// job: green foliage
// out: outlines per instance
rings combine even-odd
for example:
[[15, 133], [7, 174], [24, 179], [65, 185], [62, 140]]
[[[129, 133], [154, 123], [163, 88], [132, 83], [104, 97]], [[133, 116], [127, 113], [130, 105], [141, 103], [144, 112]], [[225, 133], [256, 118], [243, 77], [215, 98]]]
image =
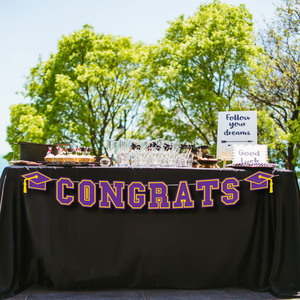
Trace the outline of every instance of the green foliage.
[[145, 117], [141, 123], [141, 128], [146, 130], [148, 134], [168, 132], [172, 132], [173, 136], [185, 140], [200, 140], [207, 144], [216, 143], [217, 137], [217, 121], [218, 111], [231, 110], [234, 99], [240, 95], [239, 88], [247, 86], [249, 77], [256, 58], [261, 50], [254, 43], [252, 17], [250, 13], [245, 9], [244, 5], [236, 6], [224, 4], [218, 1], [207, 4], [201, 5], [196, 13], [191, 17], [187, 19], [181, 16], [171, 23], [164, 38], [156, 45], [149, 47], [148, 60], [152, 95], [153, 99], [146, 108]]
[[268, 154], [269, 162], [278, 163], [282, 167], [284, 167], [284, 160], [282, 154], [286, 147], [286, 143], [287, 137], [286, 133], [282, 130], [280, 128], [276, 123], [270, 116], [268, 112], [264, 110], [260, 110], [262, 111], [258, 111], [257, 122], [258, 120], [258, 144], [264, 144], [268, 145]]
[[[31, 104], [25, 105], [20, 104], [11, 107], [11, 125], [7, 127], [7, 141], [12, 144], [21, 141], [48, 143], [52, 144], [69, 142], [78, 145], [91, 146], [95, 155], [103, 153], [103, 139], [113, 137], [120, 138], [124, 133], [116, 135], [116, 129], [121, 122], [126, 127], [127, 135], [142, 138], [163, 138], [212, 145], [211, 153], [215, 154], [217, 138], [218, 111], [258, 110], [258, 143], [268, 144], [270, 161], [281, 163], [292, 170], [299, 165], [300, 127], [299, 113], [300, 105], [300, 16], [300, 0], [283, 0], [284, 5], [277, 9], [276, 19], [260, 36], [260, 47], [254, 39], [252, 16], [244, 5], [236, 6], [226, 4], [216, 1], [201, 5], [192, 17], [186, 18], [182, 15], [170, 23], [164, 38], [156, 44], [147, 46], [141, 43], [133, 43], [130, 38], [95, 33], [91, 26], [85, 25], [82, 29], [60, 39], [56, 52], [46, 61], [39, 60], [38, 64], [32, 68], [26, 82], [24, 96], [31, 100]], [[137, 126], [135, 120], [142, 110], [143, 114]], [[12, 152], [5, 157], [10, 161]]]
[[32, 68], [25, 87], [25, 96], [30, 98], [37, 112], [46, 116], [45, 129], [47, 141], [51, 143], [67, 142], [92, 146], [93, 154], [101, 154], [105, 136], [112, 136], [121, 119], [128, 129], [146, 93], [145, 78], [143, 73], [142, 62], [144, 54], [144, 46], [139, 43], [133, 43], [131, 38], [99, 34], [95, 33], [92, 27], [85, 24], [84, 28], [62, 38], [58, 44], [58, 50], [45, 62], [40, 61], [36, 67]]
[[300, 30], [300, 18], [299, 14], [300, 8], [300, 0], [283, 0], [284, 5], [277, 8], [276, 17], [273, 23], [268, 25], [268, 28], [260, 33], [259, 41], [264, 49], [264, 55], [258, 63], [259, 69], [254, 73], [253, 80], [253, 84], [247, 91], [248, 98], [253, 101], [259, 109], [266, 110], [277, 126], [278, 135], [281, 139], [280, 145], [278, 145], [274, 149], [277, 158], [284, 161], [286, 168], [293, 170], [300, 164], [299, 147], [300, 136], [299, 131], [300, 121], [299, 117], [300, 101], [300, 38], [299, 34]]
[[7, 137], [6, 141], [11, 145], [13, 152], [9, 153], [3, 157], [9, 161], [14, 157], [14, 159], [19, 159], [20, 151], [18, 146], [13, 144], [23, 141], [38, 143], [43, 143], [46, 141], [45, 132], [44, 128], [46, 120], [45, 116], [38, 114], [35, 108], [30, 105], [26, 104], [17, 104], [10, 107], [11, 116], [10, 120], [12, 124], [7, 127]]

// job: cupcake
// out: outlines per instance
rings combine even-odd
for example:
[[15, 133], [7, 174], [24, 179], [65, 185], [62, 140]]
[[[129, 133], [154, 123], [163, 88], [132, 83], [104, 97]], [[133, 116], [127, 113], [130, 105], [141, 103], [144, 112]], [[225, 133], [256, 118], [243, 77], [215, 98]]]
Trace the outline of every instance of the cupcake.
[[91, 149], [92, 150], [89, 146], [86, 151], [86, 158], [87, 158], [89, 163], [91, 163], [95, 161], [95, 156], [92, 156], [90, 153]]
[[86, 154], [86, 147], [80, 147], [80, 150], [81, 154], [78, 158], [79, 163], [87, 163], [89, 162], [89, 158]]
[[74, 159], [74, 163], [79, 163], [79, 159], [80, 155], [79, 157], [78, 152], [81, 150], [78, 148], [75, 149], [75, 154], [73, 154]]
[[64, 163], [65, 161], [65, 157], [67, 157], [63, 154], [63, 150], [62, 148], [58, 146], [57, 148], [58, 152], [58, 153], [56, 156], [55, 154], [54, 161], [60, 163]]
[[95, 162], [96, 158], [95, 156], [90, 156], [89, 161], [91, 163]]
[[68, 148], [67, 151], [67, 155], [65, 157], [65, 162], [69, 164], [75, 163], [75, 156], [73, 154], [74, 149], [70, 148]]
[[52, 153], [52, 147], [48, 147], [48, 150], [46, 156], [44, 158], [45, 161], [48, 162], [54, 162], [54, 155]]

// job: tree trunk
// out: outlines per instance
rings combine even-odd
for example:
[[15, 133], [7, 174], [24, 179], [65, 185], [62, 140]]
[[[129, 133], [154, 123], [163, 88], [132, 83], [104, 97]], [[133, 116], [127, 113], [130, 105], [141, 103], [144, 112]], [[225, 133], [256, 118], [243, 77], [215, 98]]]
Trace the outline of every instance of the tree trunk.
[[295, 167], [294, 162], [293, 164], [294, 155], [294, 151], [293, 153], [294, 147], [295, 146], [291, 143], [289, 143], [288, 146], [288, 155], [286, 163], [286, 169], [294, 171]]

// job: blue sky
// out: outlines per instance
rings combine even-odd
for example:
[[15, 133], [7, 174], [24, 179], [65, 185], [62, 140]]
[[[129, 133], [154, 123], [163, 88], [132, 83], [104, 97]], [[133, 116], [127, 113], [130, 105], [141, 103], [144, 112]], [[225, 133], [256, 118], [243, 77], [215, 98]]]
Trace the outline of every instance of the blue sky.
[[[147, 43], [154, 43], [164, 36], [165, 31], [169, 26], [167, 21], [171, 21], [182, 14], [189, 16], [193, 15], [201, 3], [206, 3], [211, 1], [195, 0], [83, 0], [53, 0], [49, 1], [31, 0], [16, 0], [14, 1], [0, 1], [0, 97], [1, 101], [0, 118], [0, 141], [1, 145], [0, 157], [10, 151], [10, 147], [6, 141], [6, 127], [10, 122], [10, 114], [9, 107], [13, 104], [29, 102], [22, 95], [15, 93], [22, 91], [26, 76], [29, 74], [30, 68], [37, 64], [40, 55], [44, 61], [48, 59], [49, 54], [56, 51], [57, 42], [61, 37], [79, 29], [85, 24], [91, 24], [97, 32], [116, 35], [129, 36], [135, 41], [141, 40]], [[222, 2], [235, 5], [245, 4], [253, 15], [257, 28], [263, 25], [262, 18], [269, 20], [274, 16], [275, 4], [279, 4], [281, 0], [223, 0]]]

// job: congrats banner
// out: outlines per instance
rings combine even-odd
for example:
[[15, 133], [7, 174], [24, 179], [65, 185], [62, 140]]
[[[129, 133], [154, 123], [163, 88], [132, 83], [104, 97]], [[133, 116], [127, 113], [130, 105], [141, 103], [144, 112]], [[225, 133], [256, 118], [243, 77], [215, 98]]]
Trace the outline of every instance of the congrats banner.
[[[259, 171], [241, 180], [234, 177], [229, 177], [222, 180], [217, 178], [196, 180], [192, 183], [187, 180], [181, 180], [176, 184], [167, 184], [163, 181], [148, 181], [147, 183], [139, 181], [133, 181], [128, 184], [123, 181], [114, 181], [111, 183], [106, 180], [99, 180], [95, 182], [89, 179], [83, 179], [76, 182], [67, 177], [61, 177], [57, 179], [53, 179], [37, 171], [21, 175], [23, 178], [23, 194], [28, 193], [28, 189], [46, 191], [48, 182], [55, 181], [55, 199], [60, 205], [69, 206], [77, 202], [83, 207], [92, 207], [96, 205], [101, 209], [123, 209], [127, 206], [135, 210], [140, 210], [146, 206], [149, 210], [184, 209], [191, 209], [195, 208], [195, 201], [191, 195], [191, 189], [202, 194], [201, 208], [214, 207], [215, 201], [219, 201], [226, 206], [231, 206], [236, 204], [240, 199], [240, 181], [245, 181], [249, 183], [249, 191], [270, 189], [269, 193], [273, 193], [273, 179], [274, 175], [265, 172]], [[169, 194], [169, 186], [176, 187], [176, 195], [174, 199], [170, 199]], [[221, 192], [220, 199], [213, 199], [213, 193], [216, 189]], [[72, 192], [72, 190], [77, 190], [77, 193]]]

